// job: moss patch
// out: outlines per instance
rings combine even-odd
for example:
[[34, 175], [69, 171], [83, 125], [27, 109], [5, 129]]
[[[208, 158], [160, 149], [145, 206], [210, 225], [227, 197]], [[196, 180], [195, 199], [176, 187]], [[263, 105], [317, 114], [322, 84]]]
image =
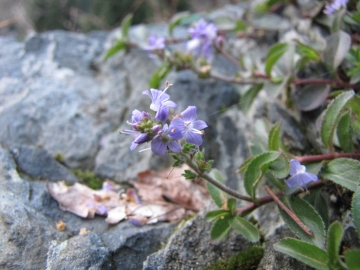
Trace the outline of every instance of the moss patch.
[[88, 170], [82, 171], [84, 170], [77, 169], [72, 171], [81, 181], [81, 183], [82, 183], [93, 189], [100, 189], [102, 188], [103, 180], [95, 176], [95, 175], [92, 171]]
[[223, 260], [215, 262], [213, 265], [207, 267], [206, 270], [233, 270], [237, 269], [248, 270], [256, 270], [263, 256], [263, 248], [259, 246], [251, 246], [248, 250], [242, 251], [238, 253], [229, 259], [227, 260]]

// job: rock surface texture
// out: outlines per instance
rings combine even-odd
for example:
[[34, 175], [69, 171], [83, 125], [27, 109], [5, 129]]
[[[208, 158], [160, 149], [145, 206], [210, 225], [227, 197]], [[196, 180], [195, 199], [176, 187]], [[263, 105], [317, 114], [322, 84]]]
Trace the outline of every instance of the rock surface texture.
[[[140, 94], [148, 87], [149, 77], [159, 64], [142, 50], [134, 49], [126, 54], [121, 52], [105, 63], [103, 57], [117, 33], [95, 32], [86, 35], [59, 31], [32, 35], [22, 43], [10, 37], [0, 37], [0, 125], [0, 269], [140, 269], [152, 270], [161, 269], [203, 269], [215, 261], [228, 258], [237, 252], [248, 248], [250, 244], [239, 235], [231, 234], [227, 242], [212, 243], [209, 233], [211, 224], [204, 222], [204, 211], [175, 230], [176, 224], [164, 223], [136, 227], [127, 222], [111, 225], [106, 224], [102, 216], [87, 220], [61, 210], [58, 204], [47, 192], [45, 180], [54, 181], [65, 180], [71, 184], [78, 180], [70, 169], [88, 169], [94, 171], [97, 176], [124, 184], [134, 180], [141, 171], [169, 166], [169, 159], [154, 157], [149, 150], [141, 153], [128, 151], [132, 137], [117, 134], [119, 130], [125, 128], [133, 109], [147, 110], [149, 105], [148, 99]], [[254, 137], [253, 129], [258, 119], [266, 117], [274, 122], [281, 119], [286, 137], [297, 151], [303, 151], [306, 146], [302, 132], [292, 117], [284, 114], [281, 105], [272, 102], [271, 98], [259, 98], [248, 115], [244, 115], [238, 108], [242, 87], [210, 79], [199, 80], [191, 71], [170, 72], [166, 80], [175, 85], [169, 90], [172, 100], [176, 102], [180, 111], [191, 105], [197, 106], [198, 119], [206, 121], [210, 125], [205, 131], [204, 144], [206, 156], [215, 160], [215, 167], [222, 171], [230, 188], [241, 189], [241, 176], [235, 171], [249, 155], [249, 146]], [[251, 50], [252, 57], [262, 57], [277, 35], [281, 37], [288, 31], [296, 29], [286, 17], [276, 16], [265, 20], [255, 18], [254, 24], [268, 31], [258, 40], [248, 38], [232, 44], [228, 49], [244, 55]], [[265, 243], [265, 249], [273, 252], [272, 245], [282, 233], [283, 223], [274, 211], [264, 211], [258, 221], [267, 228], [265, 233], [269, 242]], [[305, 269], [307, 268], [281, 254], [265, 256], [258, 269]], [[166, 25], [131, 27], [131, 38], [140, 41], [144, 33], [166, 33]], [[223, 59], [216, 57], [214, 67], [218, 73], [234, 72], [234, 68]], [[236, 17], [244, 13], [244, 5], [230, 7]], [[57, 221], [62, 221], [67, 225], [64, 231], [56, 230]], [[180, 38], [187, 34], [183, 28], [174, 32]], [[213, 19], [222, 12], [209, 15]], [[88, 233], [78, 234], [85, 227]], [[224, 108], [228, 108], [225, 113], [220, 113]]]

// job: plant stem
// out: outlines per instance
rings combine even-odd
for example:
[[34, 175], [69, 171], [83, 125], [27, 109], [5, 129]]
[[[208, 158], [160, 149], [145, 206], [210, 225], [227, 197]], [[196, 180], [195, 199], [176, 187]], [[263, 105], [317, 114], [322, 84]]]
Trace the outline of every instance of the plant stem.
[[212, 178], [209, 174], [206, 173], [201, 171], [195, 163], [190, 159], [188, 155], [181, 153], [181, 155], [185, 158], [186, 162], [186, 164], [196, 172], [200, 178], [202, 178], [217, 187], [221, 190], [232, 196], [241, 200], [250, 201], [248, 202], [253, 202], [252, 198], [241, 194], [230, 188], [222, 184], [216, 180]]
[[[273, 198], [270, 196], [265, 196], [261, 198], [259, 198], [257, 202], [253, 202], [238, 209], [236, 210], [237, 214], [242, 215], [244, 215], [248, 213], [253, 211], [259, 207], [265, 204], [269, 203], [273, 201]], [[309, 190], [310, 190], [321, 186], [325, 184], [323, 182], [319, 180], [310, 184], [307, 188]], [[278, 192], [280, 193], [276, 193], [276, 195], [277, 197], [281, 197], [285, 195], [283, 192]], [[301, 190], [296, 193], [300, 193], [302, 192]]]
[[318, 155], [304, 156], [297, 156], [293, 158], [297, 160], [301, 163], [304, 163], [320, 161], [325, 160], [330, 160], [338, 158], [360, 158], [360, 153], [333, 153], [331, 154]]
[[314, 236], [313, 235], [309, 228], [297, 217], [295, 213], [288, 208], [274, 193], [266, 184], [265, 188], [268, 193], [272, 198], [278, 205], [281, 209], [285, 211], [303, 231], [310, 236]]

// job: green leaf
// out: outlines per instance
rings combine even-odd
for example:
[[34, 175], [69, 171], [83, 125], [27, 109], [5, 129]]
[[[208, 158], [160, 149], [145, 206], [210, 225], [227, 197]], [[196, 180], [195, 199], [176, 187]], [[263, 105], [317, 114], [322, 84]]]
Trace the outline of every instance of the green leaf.
[[210, 235], [211, 235], [211, 239], [216, 240], [220, 240], [226, 237], [230, 231], [231, 229], [229, 222], [230, 218], [231, 219], [233, 218], [229, 216], [224, 216], [223, 218], [217, 219], [212, 228]]
[[224, 217], [229, 215], [229, 211], [224, 210], [221, 209], [217, 210], [211, 211], [206, 214], [205, 219], [207, 222], [211, 222], [220, 218], [224, 218]]
[[122, 50], [126, 49], [128, 45], [125, 41], [121, 39], [116, 42], [115, 45], [108, 50], [104, 58], [105, 61], [114, 55]]
[[294, 212], [299, 219], [309, 228], [313, 235], [314, 236], [310, 236], [304, 232], [296, 222], [283, 210], [279, 206], [279, 209], [281, 216], [290, 229], [302, 240], [315, 245], [320, 248], [324, 248], [325, 239], [325, 235], [324, 224], [321, 217], [316, 211], [309, 203], [302, 199], [297, 196], [295, 197], [285, 197], [281, 198], [282, 202], [290, 209]]
[[335, 269], [339, 270], [343, 269], [347, 269], [344, 265], [339, 256], [339, 250], [343, 235], [343, 229], [341, 225], [338, 221], [335, 221], [329, 226], [327, 244], [328, 256], [329, 258], [328, 265], [330, 269]]
[[[207, 187], [210, 194], [212, 198], [217, 205], [218, 207], [222, 207], [227, 201], [227, 197], [226, 193], [221, 190], [212, 184], [208, 182], [207, 183]], [[224, 181], [222, 176], [220, 172], [216, 169], [212, 169], [210, 173], [209, 174], [212, 178], [219, 182], [219, 183], [224, 184]]]
[[243, 173], [247, 170], [248, 166], [255, 157], [256, 156], [253, 156], [249, 158], [242, 164], [241, 165], [238, 170], [239, 173]]
[[319, 107], [324, 104], [330, 93], [331, 89], [330, 85], [306, 85], [304, 86], [295, 88], [298, 90], [295, 92], [296, 105], [301, 111], [310, 111], [315, 109]]
[[181, 175], [185, 177], [185, 179], [190, 180], [197, 178], [197, 174], [196, 174], [193, 172], [189, 170], [184, 170], [184, 174]]
[[272, 174], [277, 178], [283, 179], [289, 175], [290, 167], [290, 163], [287, 157], [282, 153], [281, 152], [280, 158], [273, 162], [269, 168], [271, 173]]
[[304, 44], [297, 40], [296, 43], [296, 51], [300, 56], [309, 60], [320, 61], [320, 56], [318, 52], [313, 48], [305, 44]]
[[231, 214], [235, 213], [236, 209], [236, 200], [233, 198], [229, 198], [231, 199], [228, 199], [227, 203], [227, 207], [230, 212], [231, 213], [233, 213]]
[[331, 102], [327, 108], [322, 122], [321, 129], [320, 133], [322, 141], [327, 148], [331, 150], [334, 148], [332, 143], [334, 134], [337, 124], [341, 117], [342, 112], [349, 101], [354, 95], [354, 91], [347, 91], [336, 97], [332, 102]]
[[284, 190], [284, 186], [285, 184], [284, 180], [281, 180], [274, 175], [273, 172], [274, 171], [268, 170], [269, 171], [265, 172], [265, 176], [268, 181], [274, 186], [278, 188], [280, 190]]
[[359, 186], [353, 196], [352, 203], [352, 216], [354, 223], [356, 229], [359, 236], [360, 236], [360, 188]]
[[241, 106], [241, 110], [245, 112], [248, 112], [253, 102], [260, 91], [263, 87], [264, 84], [262, 83], [258, 84], [256, 84], [247, 91], [242, 98]]
[[277, 61], [286, 51], [288, 47], [288, 44], [286, 43], [279, 43], [277, 44], [276, 44], [269, 49], [266, 59], [265, 66], [265, 71], [268, 76], [271, 76], [271, 72], [272, 68]]
[[320, 174], [321, 178], [326, 178], [353, 191], [357, 190], [359, 184], [360, 162], [356, 160], [347, 158], [338, 158], [327, 163], [325, 167]]
[[169, 63], [165, 63], [159, 67], [152, 75], [149, 81], [149, 86], [152, 88], [158, 89], [160, 86], [161, 82], [171, 70], [171, 65], [167, 64]]
[[324, 223], [325, 228], [327, 228], [329, 223], [329, 211], [328, 204], [326, 200], [321, 191], [319, 192], [318, 192], [313, 205], [316, 211], [318, 212], [322, 219]]
[[351, 124], [351, 111], [347, 111], [340, 119], [337, 128], [337, 135], [339, 142], [340, 146], [344, 151], [348, 152], [352, 152], [353, 150], [353, 134]]
[[325, 64], [333, 71], [335, 71], [341, 63], [347, 54], [350, 48], [351, 44], [351, 38], [349, 34], [343, 31], [339, 31], [335, 33], [326, 38], [326, 47], [322, 54], [322, 59]]
[[308, 243], [292, 238], [285, 238], [274, 244], [274, 249], [279, 252], [283, 253], [296, 259], [306, 264], [307, 265], [320, 270], [329, 270], [328, 265], [327, 267], [328, 256], [326, 252], [318, 247]]
[[230, 226], [237, 232], [242, 235], [251, 242], [258, 242], [260, 237], [260, 236], [259, 232], [255, 226], [245, 219], [238, 216], [233, 217], [235, 218], [229, 220]]
[[282, 123], [278, 122], [274, 124], [269, 133], [268, 146], [269, 150], [272, 151], [278, 151], [281, 149], [287, 152], [288, 151], [283, 142], [281, 139], [281, 124]]
[[129, 30], [130, 27], [132, 22], [133, 14], [130, 14], [126, 15], [122, 21], [121, 26], [122, 24], [122, 37], [124, 40], [128, 40]]
[[236, 23], [235, 31], [243, 31], [247, 29], [247, 26], [244, 22], [244, 21], [240, 19], [240, 21], [239, 19]]
[[280, 94], [285, 92], [287, 87], [288, 87], [288, 84], [290, 77], [289, 75], [280, 79], [282, 80], [278, 82], [271, 81], [269, 80], [264, 83], [264, 88], [267, 94], [272, 98], [277, 98]]
[[262, 177], [271, 164], [280, 156], [280, 152], [270, 151], [262, 154], [258, 155], [252, 159], [248, 166], [247, 170], [245, 171], [244, 178], [244, 183], [245, 189], [250, 196], [254, 199], [255, 199], [257, 186]]
[[348, 250], [344, 252], [345, 259], [346, 265], [347, 265], [349, 270], [357, 270], [359, 269], [360, 261], [360, 250]]
[[190, 15], [190, 12], [186, 11], [175, 14], [171, 19], [169, 25], [168, 31], [170, 36], [172, 36], [174, 28], [180, 24], [182, 20]]

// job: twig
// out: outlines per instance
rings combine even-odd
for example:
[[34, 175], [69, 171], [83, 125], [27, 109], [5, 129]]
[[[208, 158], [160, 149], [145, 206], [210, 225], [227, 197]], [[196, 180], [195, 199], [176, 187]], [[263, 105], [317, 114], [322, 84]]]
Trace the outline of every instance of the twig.
[[2, 28], [17, 22], [17, 19], [15, 18], [9, 18], [11, 19], [4, 20], [0, 22], [0, 28]]
[[265, 188], [268, 193], [272, 198], [279, 206], [282, 209], [293, 219], [295, 223], [297, 223], [300, 228], [307, 234], [310, 236], [314, 236], [313, 235], [309, 228], [298, 218], [294, 212], [293, 212], [282, 202], [280, 200], [268, 186], [266, 184]]
[[320, 161], [325, 160], [330, 160], [338, 158], [360, 158], [360, 153], [334, 153], [332, 154], [317, 155], [305, 156], [297, 156], [293, 158], [297, 160], [301, 163], [304, 163]]
[[211, 176], [204, 172], [200, 171], [197, 165], [185, 154], [181, 153], [181, 154], [186, 160], [186, 164], [196, 172], [200, 178], [202, 178], [217, 187], [221, 190], [232, 196], [241, 200], [250, 201], [248, 202], [253, 202], [252, 198], [241, 194], [232, 189], [227, 187], [211, 177]]

